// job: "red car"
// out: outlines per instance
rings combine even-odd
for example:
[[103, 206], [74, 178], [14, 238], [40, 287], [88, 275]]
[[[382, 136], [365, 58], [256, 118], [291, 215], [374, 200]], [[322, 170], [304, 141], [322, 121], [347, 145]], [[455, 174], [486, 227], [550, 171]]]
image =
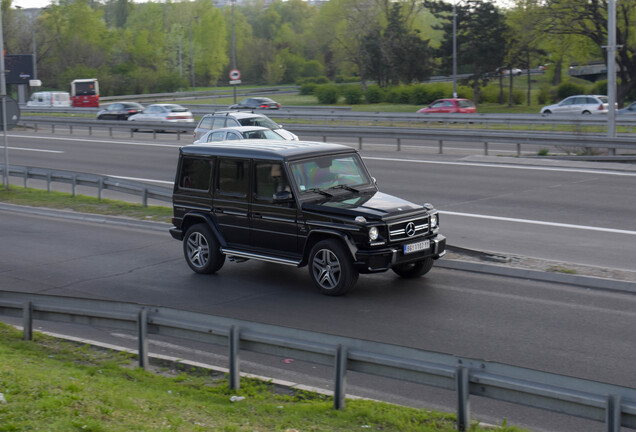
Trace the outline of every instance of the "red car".
[[448, 99], [441, 99], [437, 100], [430, 105], [417, 111], [419, 113], [475, 113], [476, 111], [475, 105], [469, 99], [453, 98]]

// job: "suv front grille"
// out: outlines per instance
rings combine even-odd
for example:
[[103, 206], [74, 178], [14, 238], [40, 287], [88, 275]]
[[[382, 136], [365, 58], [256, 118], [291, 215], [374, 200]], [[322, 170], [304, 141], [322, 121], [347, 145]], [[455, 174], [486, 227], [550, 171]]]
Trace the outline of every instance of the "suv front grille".
[[410, 220], [403, 221], [389, 225], [390, 241], [396, 241], [408, 239], [424, 235], [429, 232], [429, 219], [427, 215], [426, 217]]

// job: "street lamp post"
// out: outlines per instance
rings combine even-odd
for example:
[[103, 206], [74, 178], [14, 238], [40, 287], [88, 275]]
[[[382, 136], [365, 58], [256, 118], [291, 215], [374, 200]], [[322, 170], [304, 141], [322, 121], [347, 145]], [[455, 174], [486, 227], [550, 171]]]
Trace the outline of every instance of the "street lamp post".
[[609, 0], [608, 7], [608, 46], [606, 47], [607, 51], [607, 71], [608, 115], [608, 122], [607, 131], [608, 137], [616, 137], [616, 112], [615, 108], [616, 102], [616, 52], [617, 48], [616, 41], [616, 0]]
[[9, 172], [8, 151], [7, 128], [7, 117], [6, 94], [6, 81], [5, 72], [4, 49], [3, 31], [2, 22], [2, 9], [0, 6], [0, 93], [2, 112], [2, 124], [4, 148], [4, 164], [5, 164], [3, 176], [3, 181], [5, 185], [5, 189], [9, 191]]
[[452, 38], [453, 52], [452, 76], [453, 86], [453, 98], [457, 98], [457, 57], [456, 34], [456, 0], [453, 3], [453, 18], [452, 22], [453, 40]]
[[[236, 47], [235, 32], [234, 9], [235, 0], [231, 0], [231, 20], [232, 42], [232, 62], [233, 70], [237, 70], [236, 57]], [[236, 83], [233, 87], [233, 94], [234, 104], [237, 104], [237, 87]]]

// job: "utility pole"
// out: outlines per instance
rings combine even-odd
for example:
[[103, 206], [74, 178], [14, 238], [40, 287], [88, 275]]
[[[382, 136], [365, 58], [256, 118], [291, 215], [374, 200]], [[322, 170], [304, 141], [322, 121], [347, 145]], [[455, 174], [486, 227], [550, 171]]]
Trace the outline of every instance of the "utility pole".
[[608, 103], [608, 120], [607, 131], [608, 137], [616, 137], [616, 53], [617, 49], [616, 40], [616, 0], [609, 0], [608, 7], [608, 44], [606, 48], [607, 52], [607, 81]]
[[4, 46], [2, 20], [2, 9], [0, 6], [0, 93], [2, 112], [2, 124], [4, 148], [4, 160], [5, 164], [3, 176], [3, 182], [7, 191], [9, 190], [9, 174], [8, 151], [7, 128], [6, 83], [5, 71]]

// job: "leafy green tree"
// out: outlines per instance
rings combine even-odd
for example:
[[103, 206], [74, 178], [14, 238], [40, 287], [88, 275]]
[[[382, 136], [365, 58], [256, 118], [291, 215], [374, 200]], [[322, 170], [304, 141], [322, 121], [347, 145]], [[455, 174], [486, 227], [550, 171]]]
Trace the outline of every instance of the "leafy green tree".
[[[607, 61], [607, 52], [604, 48], [608, 43], [607, 20], [608, 4], [607, 0], [587, 0], [583, 2], [576, 0], [546, 0], [545, 26], [548, 31], [557, 36], [579, 36], [591, 42], [596, 48], [598, 55], [603, 57]], [[618, 52], [615, 59], [618, 69], [617, 102], [622, 105], [627, 95], [636, 89], [636, 40], [630, 32], [636, 24], [636, 0], [621, 0], [616, 2], [617, 8], [617, 16], [616, 41], [617, 45], [622, 47]]]
[[[473, 101], [478, 104], [481, 87], [485, 86], [492, 77], [494, 72], [503, 64], [506, 52], [506, 42], [505, 38], [506, 26], [503, 14], [490, 0], [465, 0], [456, 5], [456, 38], [458, 71], [471, 74], [466, 81], [473, 89]], [[434, 15], [441, 19], [447, 19], [438, 28], [444, 32], [444, 36], [437, 55], [442, 59], [441, 64], [443, 73], [450, 74], [452, 70], [453, 47], [452, 5], [438, 0], [426, 0], [425, 3]]]

